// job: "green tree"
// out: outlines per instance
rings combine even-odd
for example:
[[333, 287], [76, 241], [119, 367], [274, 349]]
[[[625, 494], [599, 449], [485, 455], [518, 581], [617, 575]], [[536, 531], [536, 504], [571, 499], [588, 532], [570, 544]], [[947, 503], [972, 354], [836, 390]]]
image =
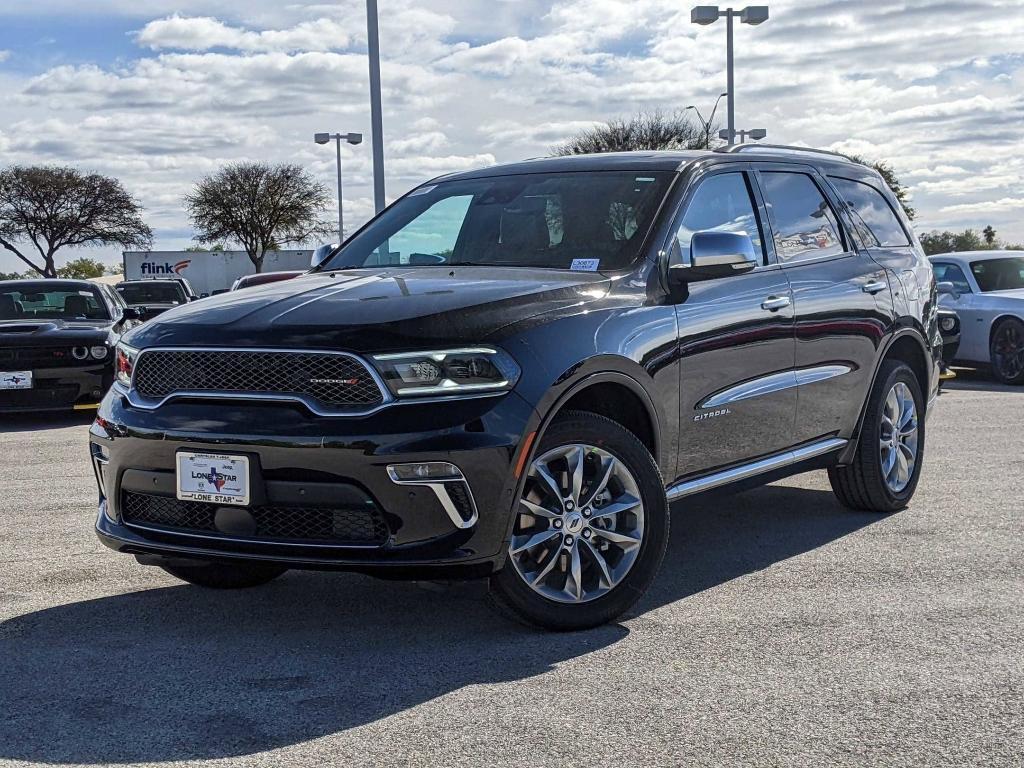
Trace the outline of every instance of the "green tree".
[[[85, 174], [71, 167], [16, 166], [0, 171], [0, 246], [11, 252], [35, 272], [44, 277], [56, 277], [55, 256], [63, 247], [117, 245], [127, 248], [146, 248], [152, 241], [152, 233], [141, 217], [141, 207], [116, 179], [96, 174]], [[34, 246], [38, 258], [31, 250]]]
[[996, 232], [991, 225], [987, 225], [984, 229], [982, 233], [986, 244], [991, 247], [995, 246], [996, 240]]
[[257, 272], [261, 271], [265, 253], [290, 243], [302, 243], [314, 238], [325, 237], [334, 231], [331, 225], [321, 220], [320, 215], [327, 207], [331, 199], [326, 187], [298, 165], [240, 162], [227, 165], [216, 173], [201, 180], [185, 199], [185, 204], [197, 233], [194, 239], [201, 244], [239, 243], [249, 256]]
[[80, 257], [57, 269], [57, 276], [61, 278], [70, 279], [88, 279], [103, 276], [106, 270], [105, 265], [100, 261], [84, 257]]
[[916, 215], [916, 209], [910, 205], [910, 196], [909, 191], [899, 180], [891, 166], [884, 161], [870, 161], [858, 155], [846, 155], [853, 161], [872, 168], [880, 174], [895, 196], [909, 219], [913, 220]]
[[687, 113], [679, 111], [668, 115], [660, 111], [638, 112], [632, 118], [616, 118], [604, 123], [599, 123], [551, 149], [551, 153], [558, 156], [640, 150], [706, 149], [711, 145], [710, 131], [706, 132], [705, 127], [691, 121]]

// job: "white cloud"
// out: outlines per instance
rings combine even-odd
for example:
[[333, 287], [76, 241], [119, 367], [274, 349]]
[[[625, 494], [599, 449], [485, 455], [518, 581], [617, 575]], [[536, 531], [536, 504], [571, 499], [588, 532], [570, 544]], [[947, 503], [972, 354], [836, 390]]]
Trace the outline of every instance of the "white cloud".
[[0, 63], [7, 61], [11, 55], [11, 50], [4, 50], [0, 49]]
[[150, 22], [136, 35], [139, 44], [155, 50], [171, 48], [180, 50], [203, 51], [215, 48], [225, 48], [243, 51], [319, 51], [344, 49], [350, 42], [349, 34], [338, 22], [324, 18], [301, 23], [287, 30], [269, 30], [257, 32], [229, 26], [213, 17], [183, 17], [176, 15]]

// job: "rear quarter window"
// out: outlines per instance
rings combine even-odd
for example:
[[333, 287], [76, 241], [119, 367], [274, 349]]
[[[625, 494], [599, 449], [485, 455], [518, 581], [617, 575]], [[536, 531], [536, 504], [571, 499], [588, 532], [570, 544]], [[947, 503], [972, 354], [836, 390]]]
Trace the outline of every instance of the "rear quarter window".
[[910, 245], [910, 239], [892, 208], [881, 192], [872, 186], [864, 182], [834, 176], [830, 178], [851, 214], [858, 233], [866, 245], [887, 248], [905, 247]]

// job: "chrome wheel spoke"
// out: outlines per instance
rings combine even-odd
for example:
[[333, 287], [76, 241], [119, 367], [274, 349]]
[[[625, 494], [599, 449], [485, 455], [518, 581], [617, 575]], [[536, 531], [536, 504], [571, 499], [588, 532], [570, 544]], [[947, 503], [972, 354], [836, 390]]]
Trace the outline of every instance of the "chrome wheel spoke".
[[560, 513], [548, 509], [538, 504], [532, 502], [524, 498], [520, 498], [520, 504], [528, 510], [529, 514], [538, 517], [549, 519], [554, 519], [560, 517]]
[[605, 463], [600, 480], [592, 485], [589, 492], [586, 500], [580, 502], [580, 506], [591, 506], [600, 493], [606, 489], [611, 478], [617, 466], [617, 461], [611, 456]]
[[545, 463], [537, 461], [532, 469], [532, 474], [540, 479], [550, 493], [561, 503], [562, 497], [562, 491], [558, 483]]
[[604, 539], [623, 548], [630, 548], [639, 546], [640, 542], [640, 537], [632, 534], [611, 530], [595, 528], [594, 535]]
[[[571, 550], [570, 555], [570, 564], [569, 573], [566, 582], [566, 592], [576, 601], [582, 600], [583, 595], [582, 568], [579, 549], [579, 545], [574, 545]], [[570, 581], [573, 588], [571, 592], [569, 591]]]
[[510, 549], [510, 554], [517, 554], [533, 548], [555, 537], [560, 535], [559, 531], [553, 529], [549, 529], [535, 534], [529, 537], [525, 542], [515, 545], [515, 537], [513, 540], [513, 545]]
[[590, 519], [593, 521], [611, 517], [621, 513], [630, 511], [640, 506], [641, 502], [639, 499], [624, 494], [621, 500], [611, 503], [599, 508], [595, 508]]
[[919, 442], [918, 438], [919, 428], [916, 403], [910, 388], [906, 383], [899, 381], [890, 389], [883, 404], [879, 427], [879, 460], [885, 482], [891, 491], [898, 493], [905, 489], [913, 477], [915, 469]]
[[532, 579], [527, 579], [532, 586], [536, 586], [551, 572], [560, 558], [560, 550], [555, 550], [550, 553], [546, 565], [534, 574]]
[[574, 446], [573, 452], [574, 460], [566, 458], [569, 460], [571, 486], [570, 491], [572, 500], [578, 505], [580, 501], [580, 496], [582, 488], [584, 465], [586, 454], [586, 448], [582, 446]]
[[581, 545], [588, 553], [590, 559], [598, 569], [600, 574], [600, 578], [605, 588], [609, 589], [614, 585], [615, 581], [604, 557], [590, 542], [584, 539]]

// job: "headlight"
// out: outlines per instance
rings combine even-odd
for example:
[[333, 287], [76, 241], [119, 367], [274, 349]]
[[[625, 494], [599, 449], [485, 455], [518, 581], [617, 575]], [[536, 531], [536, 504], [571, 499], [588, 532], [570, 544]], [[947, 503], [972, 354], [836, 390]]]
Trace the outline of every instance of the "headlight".
[[119, 342], [116, 349], [115, 372], [116, 380], [126, 387], [130, 387], [133, 368], [138, 354], [138, 350]]
[[507, 390], [512, 388], [520, 376], [520, 369], [508, 354], [498, 349], [480, 347], [435, 351], [385, 354], [375, 355], [372, 359], [392, 393], [397, 397], [456, 394]]
[[94, 346], [90, 348], [90, 355], [97, 360], [101, 360], [106, 358], [109, 350], [106, 346]]
[[941, 318], [939, 323], [941, 330], [946, 331], [951, 331], [955, 328], [956, 324], [956, 318], [946, 316]]

